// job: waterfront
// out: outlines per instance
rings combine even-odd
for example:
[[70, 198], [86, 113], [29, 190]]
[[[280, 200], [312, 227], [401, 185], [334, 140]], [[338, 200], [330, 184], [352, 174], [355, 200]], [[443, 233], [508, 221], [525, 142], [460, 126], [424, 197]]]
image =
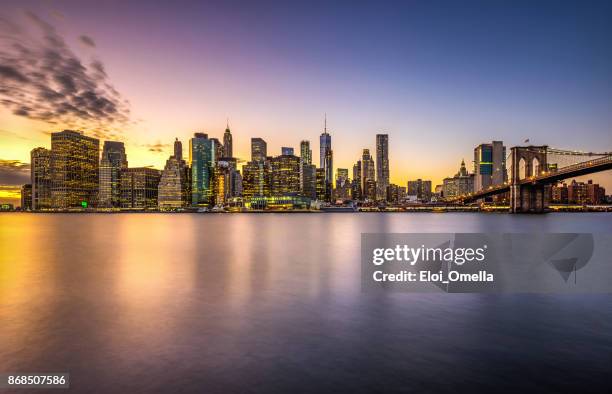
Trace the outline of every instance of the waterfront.
[[0, 216], [0, 371], [31, 372], [70, 372], [74, 392], [136, 392], [167, 391], [228, 393], [241, 392], [405, 391], [448, 392], [485, 390], [515, 392], [536, 387], [542, 391], [604, 392], [610, 389], [609, 374], [612, 369], [612, 295], [517, 295], [362, 293], [360, 286], [360, 233], [371, 232], [612, 232], [612, 213], [558, 213], [542, 215], [521, 215], [464, 213], [270, 214], [265, 215], [131, 214], [4, 214]]

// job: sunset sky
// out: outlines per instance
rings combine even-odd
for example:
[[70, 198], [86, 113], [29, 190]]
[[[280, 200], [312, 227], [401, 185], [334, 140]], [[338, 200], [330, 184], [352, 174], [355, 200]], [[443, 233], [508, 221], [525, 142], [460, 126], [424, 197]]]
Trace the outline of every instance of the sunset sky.
[[[251, 136], [267, 140], [269, 154], [280, 154], [281, 145], [299, 148], [300, 139], [311, 140], [314, 163], [318, 163], [318, 138], [323, 128], [323, 115], [327, 113], [335, 166], [350, 169], [365, 147], [374, 150], [375, 133], [389, 133], [391, 181], [404, 186], [409, 179], [426, 178], [437, 184], [457, 171], [462, 158], [470, 165], [476, 144], [502, 139], [508, 148], [529, 139], [531, 143], [590, 151], [612, 151], [612, 2], [498, 1], [307, 2], [229, 1], [53, 1], [3, 0], [0, 10], [0, 202], [15, 198], [16, 187], [29, 180], [29, 151], [36, 146], [50, 147], [49, 133], [69, 127], [82, 129], [86, 134], [125, 141], [130, 166], [152, 165], [162, 169], [176, 136], [187, 146], [190, 135], [199, 130], [221, 139], [227, 117], [233, 134], [235, 156], [248, 160]], [[611, 171], [591, 177], [612, 192]]]

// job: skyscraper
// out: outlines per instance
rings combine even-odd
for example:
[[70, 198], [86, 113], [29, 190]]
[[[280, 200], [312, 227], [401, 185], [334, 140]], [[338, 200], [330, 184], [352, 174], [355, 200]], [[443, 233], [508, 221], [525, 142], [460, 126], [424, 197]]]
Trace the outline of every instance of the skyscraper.
[[177, 139], [179, 138], [176, 138], [174, 144], [174, 156], [177, 160], [181, 160], [183, 159], [182, 150], [182, 142]]
[[213, 174], [213, 167], [215, 163], [217, 142], [208, 138], [207, 134], [203, 133], [195, 133], [193, 138], [189, 140], [189, 161], [191, 169], [191, 203], [195, 206], [200, 205], [213, 204], [212, 198], [213, 192], [212, 188]]
[[352, 182], [351, 195], [353, 200], [362, 200], [362, 185], [361, 187], [362, 179], [361, 173], [362, 167], [361, 161], [357, 161], [353, 167], [353, 178]]
[[31, 153], [31, 173], [32, 195], [32, 210], [48, 209], [51, 208], [51, 150], [40, 147], [32, 150]]
[[[371, 192], [372, 188], [371, 184], [375, 181], [375, 171], [374, 162], [370, 154], [369, 149], [363, 149], [361, 163], [362, 167], [361, 172], [361, 187], [362, 199], [368, 199], [372, 200], [376, 199], [376, 191], [374, 187], [374, 196]], [[368, 188], [368, 183], [370, 185]]]
[[284, 155], [294, 155], [294, 148], [290, 147], [281, 147], [281, 154]]
[[32, 185], [30, 184], [26, 184], [21, 186], [21, 210], [24, 211], [28, 211], [32, 210]]
[[348, 169], [338, 168], [336, 174], [335, 199], [338, 200], [349, 200], [351, 193], [351, 187], [350, 180], [348, 174]]
[[302, 140], [300, 143], [300, 155], [302, 162], [309, 165], [312, 164], [312, 151], [310, 148], [310, 142], [307, 140]]
[[157, 208], [158, 204], [158, 199], [159, 185], [161, 178], [161, 171], [151, 168], [141, 167], [139, 168], [128, 168], [121, 171], [121, 200], [120, 202], [121, 208], [142, 209], [150, 209]]
[[474, 150], [474, 191], [479, 191], [493, 185], [501, 184], [505, 182], [507, 178], [506, 171], [506, 159], [505, 148], [502, 141], [494, 141], [491, 143], [479, 144]]
[[[162, 172], [158, 188], [158, 205], [160, 209], [172, 209], [181, 208], [187, 206], [191, 199], [190, 187], [191, 173], [184, 160], [177, 158], [175, 149], [175, 155], [169, 157]], [[175, 141], [175, 148], [177, 145]]]
[[102, 207], [109, 208], [113, 207], [117, 208], [120, 207], [121, 187], [121, 171], [125, 170], [128, 165], [124, 146], [123, 142], [109, 141], [105, 141], [103, 146], [102, 157], [100, 162], [99, 185], [98, 207]]
[[333, 178], [333, 158], [331, 144], [331, 135], [327, 132], [326, 121], [326, 117], [325, 115], [324, 128], [324, 132], [320, 136], [320, 168], [324, 168], [325, 177], [325, 181], [331, 185]]
[[224, 133], [223, 142], [223, 148], [224, 152], [223, 156], [226, 158], [230, 158], [233, 157], [233, 144], [232, 135], [229, 126], [229, 120], [228, 122]]
[[264, 160], [253, 160], [242, 167], [243, 174], [242, 178], [243, 198], [246, 203], [255, 197], [267, 197], [271, 195], [271, 173], [272, 171], [269, 162]]
[[388, 134], [376, 134], [376, 171], [377, 193], [377, 198], [381, 200], [385, 200], [387, 187], [389, 184], [389, 165], [388, 142]]
[[462, 195], [473, 192], [474, 188], [474, 174], [469, 174], [466, 168], [464, 160], [462, 160], [458, 173], [453, 176], [455, 177], [450, 177], [443, 179], [442, 194], [444, 198], [450, 198]]
[[275, 157], [271, 160], [272, 174], [272, 195], [275, 196], [298, 195], [300, 191], [300, 158], [296, 156], [285, 154]]
[[251, 161], [265, 161], [267, 156], [267, 145], [265, 141], [261, 138], [251, 138]]
[[51, 134], [51, 190], [52, 208], [64, 208], [81, 207], [86, 208], [95, 204], [99, 185], [99, 140], [84, 135], [79, 132], [70, 130], [66, 130]]
[[314, 200], [317, 198], [316, 189], [316, 166], [311, 164], [307, 164], [301, 163], [301, 194], [304, 196]]

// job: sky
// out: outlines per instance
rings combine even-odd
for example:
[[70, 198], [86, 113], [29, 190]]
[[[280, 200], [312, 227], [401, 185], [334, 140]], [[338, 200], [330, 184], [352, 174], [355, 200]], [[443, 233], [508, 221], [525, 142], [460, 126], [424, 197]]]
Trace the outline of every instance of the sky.
[[[403, 1], [399, 2], [187, 1], [57, 1], [3, 0], [0, 12], [0, 201], [16, 200], [18, 186], [29, 181], [29, 151], [37, 146], [50, 147], [49, 133], [73, 127], [98, 138], [125, 141], [129, 165], [162, 167], [170, 154], [175, 136], [185, 145], [196, 130], [221, 139], [228, 119], [234, 142], [234, 156], [249, 160], [251, 136], [265, 138], [270, 155], [280, 154], [281, 145], [299, 149], [300, 140], [311, 140], [314, 163], [318, 163], [319, 140], [326, 112], [336, 168], [351, 168], [366, 147], [375, 152], [375, 134], [389, 133], [390, 181], [402, 185], [415, 178], [431, 179], [434, 185], [456, 173], [463, 158], [470, 167], [475, 145], [501, 139], [507, 147], [529, 143], [588, 151], [612, 151], [612, 3], [607, 1], [572, 2], [554, 1]], [[589, 177], [612, 191], [611, 171]]]

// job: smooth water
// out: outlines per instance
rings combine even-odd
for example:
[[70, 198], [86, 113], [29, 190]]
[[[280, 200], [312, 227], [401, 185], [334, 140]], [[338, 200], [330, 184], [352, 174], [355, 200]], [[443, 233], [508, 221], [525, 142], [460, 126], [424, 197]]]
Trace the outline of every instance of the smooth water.
[[612, 295], [525, 295], [362, 293], [360, 278], [360, 232], [612, 232], [612, 214], [580, 213], [533, 215], [457, 213], [202, 214], [13, 214], [0, 214], [0, 372], [70, 372], [72, 392], [190, 392], [215, 393], [370, 392], [609, 392], [612, 388]]

